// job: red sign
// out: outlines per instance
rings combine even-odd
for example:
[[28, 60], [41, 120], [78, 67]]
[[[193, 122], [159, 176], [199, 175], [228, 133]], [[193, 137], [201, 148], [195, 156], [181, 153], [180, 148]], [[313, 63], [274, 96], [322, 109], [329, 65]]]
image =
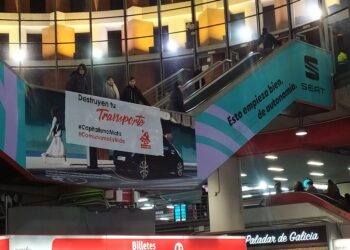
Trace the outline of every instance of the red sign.
[[6, 238], [0, 238], [0, 250], [9, 250], [9, 240], [8, 238], [4, 239]]
[[95, 237], [91, 238], [85, 237], [55, 238], [52, 244], [52, 250], [97, 250], [95, 249], [112, 250], [118, 249], [123, 250], [213, 250], [211, 249], [219, 250], [226, 250], [230, 249], [239, 250], [246, 250], [246, 243], [244, 237], [225, 236], [213, 237], [180, 237], [176, 236], [172, 237], [141, 237], [109, 236], [98, 238]]

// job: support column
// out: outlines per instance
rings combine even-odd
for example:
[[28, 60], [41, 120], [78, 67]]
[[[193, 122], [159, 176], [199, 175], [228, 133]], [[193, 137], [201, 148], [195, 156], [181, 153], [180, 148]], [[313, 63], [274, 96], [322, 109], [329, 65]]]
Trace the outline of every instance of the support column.
[[244, 229], [243, 210], [241, 194], [241, 183], [239, 162], [236, 157], [231, 157], [218, 169], [208, 178], [208, 195], [209, 209], [210, 231], [213, 232], [240, 230]]

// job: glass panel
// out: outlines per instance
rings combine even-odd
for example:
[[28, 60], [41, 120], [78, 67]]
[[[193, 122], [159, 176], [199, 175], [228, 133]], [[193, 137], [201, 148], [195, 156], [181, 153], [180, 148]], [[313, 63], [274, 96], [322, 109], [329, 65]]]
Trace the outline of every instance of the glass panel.
[[22, 13], [49, 13], [54, 12], [55, 8], [55, 0], [20, 0], [20, 9]]
[[[123, 10], [123, 6], [124, 2], [123, 0], [100, 0], [98, 1], [93, 1], [92, 11], [101, 11], [118, 10]], [[107, 16], [109, 16], [108, 13]]]
[[139, 89], [143, 92], [147, 90], [151, 87], [160, 82], [160, 64], [157, 60], [153, 62], [137, 63], [130, 64], [129, 67], [130, 76], [134, 76], [136, 80], [136, 84]]
[[22, 70], [22, 75], [26, 81], [30, 84], [31, 84], [48, 88], [55, 89], [57, 88], [56, 79], [56, 69], [54, 68], [27, 68], [23, 67]]
[[97, 63], [100, 61], [97, 59], [105, 60], [107, 56], [108, 58], [116, 57], [120, 57], [124, 55], [124, 41], [122, 38], [124, 34], [123, 17], [115, 17], [117, 18], [95, 19], [92, 22], [92, 38], [94, 42], [93, 45], [93, 56]]
[[199, 46], [204, 46], [216, 44], [220, 44], [220, 43], [224, 45], [225, 37], [225, 22], [223, 5], [223, 1], [213, 1], [208, 3], [195, 6], [195, 10], [198, 29], [198, 40]]
[[161, 11], [165, 10], [176, 9], [180, 9], [186, 7], [191, 7], [191, 1], [189, 0], [175, 0], [177, 1], [169, 0], [161, 0]]
[[90, 32], [89, 21], [87, 20], [77, 20], [75, 21], [61, 21], [57, 22], [57, 50], [58, 56], [57, 54], [58, 59], [84, 59], [89, 58], [91, 54]]
[[[46, 21], [43, 20], [39, 21], [21, 21], [21, 37], [22, 47], [26, 52], [26, 58], [29, 62], [29, 60], [52, 60], [56, 58], [55, 53], [55, 25], [49, 20]], [[25, 14], [28, 15], [38, 15], [36, 14]], [[42, 14], [43, 16], [47, 14]], [[30, 66], [30, 64], [27, 65]]]
[[345, 0], [326, 0], [325, 3], [326, 8], [327, 12], [328, 15], [332, 14], [338, 11], [349, 7], [349, 1]]
[[[24, 60], [25, 58], [26, 51], [22, 50], [20, 50], [19, 41], [19, 25], [18, 21], [2, 20], [0, 20], [0, 33], [1, 45], [2, 56], [4, 56], [4, 58], [8, 60], [7, 63], [8, 63], [12, 66], [20, 65], [19, 64], [19, 62]], [[2, 18], [2, 13], [1, 16]]]
[[[164, 56], [168, 55], [169, 56], [182, 54], [187, 53], [191, 53], [191, 50], [185, 50], [193, 48], [194, 38], [191, 34], [190, 30], [186, 31], [186, 25], [192, 21], [191, 8], [182, 8], [177, 10], [163, 11], [161, 12], [162, 26], [162, 43], [163, 52], [165, 52]], [[158, 47], [159, 41], [159, 37], [155, 33], [155, 39], [156, 47]]]
[[253, 16], [249, 18], [238, 19], [230, 22], [228, 26], [229, 31], [230, 45], [235, 45], [247, 42], [258, 39], [259, 35], [257, 29], [257, 21], [256, 16]]
[[295, 27], [300, 26], [313, 21], [319, 20], [321, 16], [321, 11], [318, 5], [318, 1], [316, 0], [301, 0], [296, 2], [295, 2], [291, 5], [292, 11], [292, 21], [293, 27]]
[[144, 10], [149, 10], [145, 13], [149, 12], [150, 7], [157, 7], [157, 0], [127, 0], [127, 8], [130, 9], [131, 9], [132, 7], [137, 8], [149, 7]]
[[[18, 9], [18, 5], [16, 1], [12, 0], [3, 0], [1, 1], [0, 2], [0, 8], [1, 18], [6, 19], [19, 19], [17, 18], [11, 17], [11, 15], [16, 13], [17, 15]], [[4, 13], [8, 13], [8, 15], [4, 15]]]
[[94, 67], [94, 91], [95, 95], [102, 96], [102, 90], [108, 77], [110, 76], [113, 77], [114, 81], [118, 88], [120, 94], [121, 94], [125, 87], [127, 82], [126, 79], [126, 69], [125, 65], [103, 65], [105, 66], [100, 66]]
[[[90, 10], [90, 4], [91, 0], [56, 0], [56, 7], [58, 11], [66, 13], [85, 12], [89, 12]], [[76, 18], [71, 18], [74, 19], [76, 19], [80, 17], [74, 17]], [[70, 17], [65, 18], [67, 19], [71, 19]], [[80, 18], [82, 18], [81, 15]]]
[[187, 73], [183, 74], [181, 74], [185, 77], [181, 81], [185, 82], [190, 79], [193, 75], [194, 69], [194, 58], [193, 56], [190, 56], [186, 57], [181, 57], [177, 58], [167, 59], [163, 61], [163, 68], [164, 78], [166, 78], [175, 73], [181, 69], [185, 69]]
[[127, 26], [128, 48], [128, 55], [141, 55], [145, 54], [158, 53], [157, 49], [155, 45], [155, 40], [154, 38], [155, 30], [158, 25], [158, 17], [156, 13], [152, 14], [133, 16], [128, 18]]

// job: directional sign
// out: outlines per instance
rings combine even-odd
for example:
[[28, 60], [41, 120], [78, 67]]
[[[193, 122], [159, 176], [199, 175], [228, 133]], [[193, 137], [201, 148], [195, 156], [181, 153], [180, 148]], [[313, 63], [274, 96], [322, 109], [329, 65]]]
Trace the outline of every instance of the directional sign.
[[301, 102], [326, 109], [331, 109], [333, 105], [333, 93], [331, 77], [332, 69], [332, 59], [330, 53], [314, 46], [298, 41], [292, 41], [277, 53], [268, 58], [237, 85], [233, 86], [219, 99], [196, 117], [196, 145], [199, 177], [205, 179], [217, 168], [219, 167], [240, 148], [274, 119], [279, 114], [295, 101]]

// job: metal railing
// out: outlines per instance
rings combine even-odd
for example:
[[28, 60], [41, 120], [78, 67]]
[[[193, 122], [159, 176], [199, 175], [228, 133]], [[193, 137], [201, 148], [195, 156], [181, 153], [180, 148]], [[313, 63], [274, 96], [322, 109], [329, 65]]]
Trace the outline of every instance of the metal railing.
[[173, 87], [176, 82], [180, 82], [181, 83], [185, 81], [189, 78], [187, 75], [191, 70], [186, 68], [182, 68], [176, 72], [168, 77], [164, 79], [160, 82], [144, 92], [143, 94], [148, 101], [149, 101], [151, 105], [153, 105], [165, 97], [169, 94], [173, 88]]
[[[232, 61], [230, 59], [226, 59], [222, 61], [218, 61], [212, 65], [207, 69], [189, 80], [182, 85], [182, 90], [184, 98], [185, 100], [186, 96], [190, 95], [195, 91], [202, 88], [207, 84], [214, 80], [229, 69]], [[170, 91], [160, 100], [153, 105], [160, 108], [162, 108], [167, 109], [170, 97], [170, 94], [172, 89], [170, 89]], [[222, 66], [222, 71], [221, 69]]]

